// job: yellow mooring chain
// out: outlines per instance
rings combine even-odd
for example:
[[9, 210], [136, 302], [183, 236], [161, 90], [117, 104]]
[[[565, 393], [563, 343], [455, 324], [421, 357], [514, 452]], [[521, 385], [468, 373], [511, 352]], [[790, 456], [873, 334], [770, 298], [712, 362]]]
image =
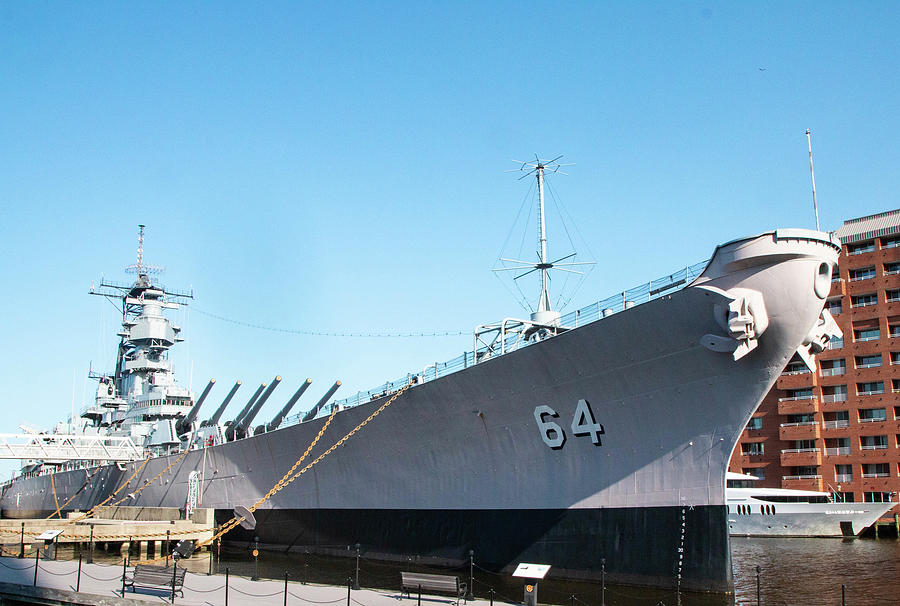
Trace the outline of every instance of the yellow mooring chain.
[[143, 469], [151, 459], [150, 457], [144, 460], [141, 464], [124, 483], [103, 501], [81, 516], [71, 518], [66, 520], [66, 524], [74, 524], [87, 518], [92, 517], [97, 514], [98, 510], [104, 507], [113, 507], [118, 505], [130, 498], [135, 497], [146, 488], [153, 484], [154, 482], [180, 462], [191, 451], [187, 449], [178, 456], [174, 461], [148, 481], [131, 493], [109, 505], [107, 503], [121, 492]]
[[[413, 384], [409, 383], [400, 389], [388, 400], [350, 431], [310, 463], [294, 474], [295, 469], [300, 465], [321, 437], [336, 412], [333, 411], [319, 433], [307, 449], [286, 474], [260, 499], [248, 509], [251, 513], [255, 511], [277, 493], [304, 474], [336, 449], [342, 445], [389, 406]], [[197, 544], [196, 549], [206, 546], [223, 536], [243, 521], [244, 517], [236, 517], [223, 524], [219, 531], [210, 538]]]
[[[300, 470], [296, 471], [325, 433], [337, 412], [336, 408], [332, 411], [319, 431], [300, 457], [275, 485], [261, 498], [248, 509], [252, 514], [272, 497], [308, 471], [348, 440], [389, 406], [413, 384], [409, 383], [392, 395], [389, 399], [319, 456]], [[130, 497], [135, 496], [180, 462], [191, 450], [185, 450], [179, 457], [150, 480], [130, 494], [110, 505], [106, 505], [140, 473], [150, 460], [146, 459], [119, 488], [103, 501], [81, 516], [64, 520], [68, 524], [73, 524], [95, 515], [100, 508], [117, 506]], [[236, 517], [221, 525], [211, 538], [203, 540], [196, 545], [195, 550], [209, 545], [232, 530], [246, 518]], [[135, 535], [103, 535], [103, 539], [128, 538], [132, 540], [143, 538], [155, 538], [163, 536], [159, 532]], [[169, 537], [185, 534], [191, 534], [210, 531], [214, 528], [168, 532]], [[144, 564], [162, 560], [164, 557], [134, 562]], [[20, 532], [13, 530], [0, 530], [0, 534], [15, 533]], [[62, 510], [77, 494], [77, 493], [58, 509]]]

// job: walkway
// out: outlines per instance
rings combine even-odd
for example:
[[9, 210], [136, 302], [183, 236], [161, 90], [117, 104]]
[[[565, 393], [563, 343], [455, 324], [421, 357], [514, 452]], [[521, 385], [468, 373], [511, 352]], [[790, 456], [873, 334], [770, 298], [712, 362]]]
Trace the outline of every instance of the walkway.
[[[35, 586], [35, 558], [21, 559], [0, 556], [0, 595], [26, 601], [30, 598], [37, 598], [41, 603], [109, 606], [142, 605], [148, 603], [170, 603], [170, 592], [142, 589], [133, 594], [129, 589], [124, 599], [121, 597], [123, 565], [82, 564], [79, 582], [78, 561], [39, 561]], [[252, 604], [256, 606], [293, 604], [323, 606], [417, 606], [416, 598], [401, 598], [399, 591], [362, 589], [351, 591], [349, 597], [347, 587], [309, 585], [288, 581], [286, 597], [284, 580], [268, 580], [252, 581], [245, 577], [229, 575], [226, 599], [226, 575], [206, 575], [187, 572], [184, 584], [184, 597], [176, 597], [174, 604], [191, 605], [223, 605]], [[422, 601], [432, 606], [448, 606], [455, 603], [449, 596], [422, 596]], [[490, 606], [487, 600], [474, 600], [467, 603], [474, 606]]]

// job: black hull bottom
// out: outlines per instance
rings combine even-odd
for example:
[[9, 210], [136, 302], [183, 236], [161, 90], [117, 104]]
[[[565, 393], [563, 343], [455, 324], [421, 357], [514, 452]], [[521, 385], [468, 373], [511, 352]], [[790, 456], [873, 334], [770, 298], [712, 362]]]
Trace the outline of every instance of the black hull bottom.
[[[733, 586], [725, 506], [703, 506], [691, 508], [673, 507], [537, 510], [257, 510], [257, 527], [253, 532], [238, 528], [227, 535], [227, 542], [250, 542], [257, 536], [263, 548], [329, 555], [348, 555], [348, 546], [360, 544], [364, 558], [398, 562], [417, 561], [436, 566], [457, 567], [468, 561], [472, 549], [477, 566], [495, 573], [510, 574], [519, 562], [551, 563], [551, 578], [600, 581], [604, 566], [607, 583], [666, 588], [676, 587], [680, 568], [682, 590], [731, 593]], [[216, 510], [218, 524], [234, 516], [231, 511]]]

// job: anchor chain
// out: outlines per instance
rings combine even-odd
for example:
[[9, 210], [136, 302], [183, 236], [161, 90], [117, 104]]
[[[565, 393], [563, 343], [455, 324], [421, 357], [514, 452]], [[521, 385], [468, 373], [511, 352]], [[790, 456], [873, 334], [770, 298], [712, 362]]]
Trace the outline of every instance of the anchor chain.
[[[337, 410], [332, 412], [322, 429], [304, 453], [284, 476], [260, 499], [248, 509], [251, 513], [255, 511], [272, 497], [308, 471], [336, 449], [342, 445], [389, 406], [413, 384], [409, 383], [393, 394], [387, 401], [315, 459], [297, 472], [293, 473], [305, 459], [316, 443], [321, 437]], [[217, 539], [222, 537], [243, 521], [244, 517], [235, 517], [224, 524], [214, 536], [197, 544], [196, 548], [207, 546]]]

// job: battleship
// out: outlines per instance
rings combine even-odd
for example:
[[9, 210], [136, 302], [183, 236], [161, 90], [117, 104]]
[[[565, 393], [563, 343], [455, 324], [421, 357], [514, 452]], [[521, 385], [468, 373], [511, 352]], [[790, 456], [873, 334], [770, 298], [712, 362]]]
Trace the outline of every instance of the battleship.
[[303, 382], [273, 420], [255, 425], [256, 416], [282, 378], [259, 386], [233, 420], [224, 416], [241, 384], [237, 381], [211, 415], [199, 414], [214, 381], [197, 397], [176, 383], [167, 353], [182, 337], [165, 315], [192, 296], [158, 287], [139, 253], [134, 284], [101, 283], [93, 294], [114, 298], [121, 305], [122, 323], [114, 373], [96, 375], [98, 392], [77, 423], [64, 423], [48, 433], [3, 438], [2, 453], [26, 460], [21, 473], [1, 486], [0, 511], [5, 518], [34, 518], [88, 511], [116, 496], [126, 506], [215, 508], [217, 523], [228, 525], [236, 508], [255, 504], [256, 530], [234, 529], [223, 540], [258, 540], [262, 547], [290, 552], [329, 553], [338, 546], [359, 545], [367, 557], [403, 563], [414, 557], [448, 568], [475, 560], [480, 568], [505, 575], [522, 562], [550, 563], [554, 577], [722, 593], [733, 592], [725, 470], [741, 431], [788, 361], [797, 353], [808, 362], [840, 331], [823, 308], [840, 248], [832, 234], [802, 229], [777, 229], [717, 246], [711, 259], [564, 315], [549, 304], [548, 272], [566, 264], [548, 259], [544, 223], [543, 178], [552, 165], [539, 161], [523, 165], [536, 176], [541, 221], [536, 263], [513, 263], [542, 279], [537, 308], [531, 315], [476, 327], [473, 351], [344, 400], [333, 399], [338, 382], [304, 413], [289, 415], [311, 383]]

